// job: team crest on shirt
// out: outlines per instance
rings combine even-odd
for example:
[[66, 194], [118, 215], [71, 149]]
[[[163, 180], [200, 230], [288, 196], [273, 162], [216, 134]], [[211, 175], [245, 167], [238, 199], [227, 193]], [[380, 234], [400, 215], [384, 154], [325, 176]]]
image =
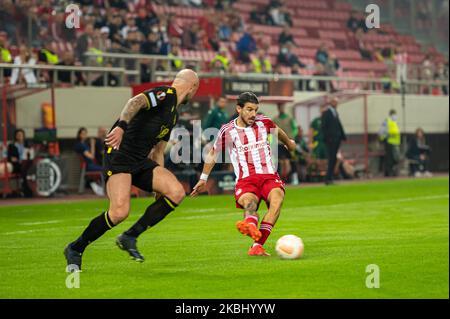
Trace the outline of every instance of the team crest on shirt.
[[156, 96], [158, 100], [164, 100], [166, 96], [166, 92], [162, 91], [158, 91], [157, 93], [156, 91]]
[[167, 126], [163, 125], [162, 125], [160, 129], [160, 133], [159, 134], [156, 138], [161, 139], [169, 132], [169, 128]]
[[240, 189], [236, 190], [236, 194], [235, 192], [236, 196], [238, 196], [242, 193], [242, 189]]

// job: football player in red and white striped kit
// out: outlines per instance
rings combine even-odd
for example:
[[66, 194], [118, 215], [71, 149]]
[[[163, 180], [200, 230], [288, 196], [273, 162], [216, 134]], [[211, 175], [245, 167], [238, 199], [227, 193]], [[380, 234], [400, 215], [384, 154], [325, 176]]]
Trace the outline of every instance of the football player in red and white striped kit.
[[[271, 133], [276, 134], [279, 140], [291, 151], [295, 150], [295, 142], [289, 138], [285, 132], [274, 124], [271, 119], [263, 115], [257, 115], [259, 104], [257, 96], [251, 92], [244, 92], [238, 96], [236, 109], [239, 117], [222, 126], [215, 141], [214, 145], [207, 156], [199, 182], [195, 186], [191, 194], [193, 196], [205, 191], [207, 179], [223, 149], [227, 150], [234, 168], [236, 179], [235, 193], [236, 207], [244, 209], [244, 220], [237, 222], [236, 226], [241, 233], [250, 237], [254, 240], [254, 244], [249, 248], [248, 255], [255, 256], [269, 256], [263, 247], [279, 216], [285, 193], [284, 184], [273, 165], [268, 137]], [[268, 212], [263, 217], [258, 230], [259, 216], [257, 212], [261, 200], [265, 201], [268, 208]]]

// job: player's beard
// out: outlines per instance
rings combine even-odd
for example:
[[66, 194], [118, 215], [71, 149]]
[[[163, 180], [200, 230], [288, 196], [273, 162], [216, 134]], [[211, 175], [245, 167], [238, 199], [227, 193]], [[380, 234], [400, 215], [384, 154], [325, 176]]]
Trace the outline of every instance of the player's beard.
[[[252, 125], [254, 123], [255, 117], [251, 118], [250, 118], [247, 120], [244, 119], [244, 117], [241, 117], [242, 122], [247, 126], [247, 127]], [[249, 121], [253, 121], [251, 125], [249, 122]]]

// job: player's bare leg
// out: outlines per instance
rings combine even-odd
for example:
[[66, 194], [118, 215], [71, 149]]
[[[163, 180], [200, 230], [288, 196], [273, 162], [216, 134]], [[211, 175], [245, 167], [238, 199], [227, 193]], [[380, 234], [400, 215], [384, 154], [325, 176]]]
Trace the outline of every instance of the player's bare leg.
[[263, 247], [273, 228], [280, 214], [281, 209], [284, 198], [284, 191], [280, 188], [273, 188], [270, 192], [267, 198], [268, 205], [269, 207], [268, 212], [264, 216], [259, 229], [261, 233], [261, 237], [257, 240], [256, 240], [252, 247], [247, 254], [254, 256], [268, 256], [269, 254], [265, 251]]
[[161, 194], [146, 210], [142, 217], [129, 229], [117, 238], [117, 243], [121, 249], [126, 250], [134, 260], [141, 262], [144, 261], [144, 257], [137, 251], [136, 244], [137, 237], [150, 227], [152, 227], [158, 223], [163, 219], [181, 203], [185, 196], [185, 192], [183, 187], [172, 173], [163, 167], [158, 166], [153, 171], [152, 189], [156, 192]]
[[246, 193], [241, 195], [238, 200], [238, 204], [244, 208], [244, 221], [238, 221], [236, 225], [238, 231], [245, 235], [250, 237], [254, 240], [258, 240], [261, 236], [261, 234], [257, 227], [258, 223], [258, 215], [257, 211], [259, 199], [255, 194], [251, 193]]
[[279, 217], [284, 198], [285, 193], [284, 192], [281, 188], [275, 188], [270, 191], [270, 192], [268, 196], [268, 201], [269, 207], [268, 211], [264, 216], [262, 221], [267, 222], [273, 225], [275, 225], [275, 224]]
[[107, 231], [127, 218], [129, 212], [131, 181], [131, 175], [122, 173], [113, 175], [108, 179], [107, 186], [107, 190], [110, 201], [109, 210], [102, 213], [91, 221], [78, 239], [66, 246], [64, 253], [66, 258], [69, 271], [81, 270], [81, 261], [83, 252], [88, 245], [99, 238]]

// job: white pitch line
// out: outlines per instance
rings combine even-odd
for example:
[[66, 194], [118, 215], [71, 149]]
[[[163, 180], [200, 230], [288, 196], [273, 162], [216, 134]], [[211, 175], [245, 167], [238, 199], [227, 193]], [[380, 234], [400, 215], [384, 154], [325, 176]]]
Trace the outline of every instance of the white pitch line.
[[[436, 199], [449, 198], [449, 194], [442, 194], [444, 195], [423, 196], [402, 198], [386, 200], [374, 201], [364, 201], [348, 203], [326, 205], [314, 206], [306, 206], [295, 208], [285, 208], [281, 211], [297, 211], [300, 209], [304, 210], [311, 209], [331, 208], [336, 207], [345, 207], [358, 205], [375, 204], [380, 204], [404, 202], [408, 202], [420, 200], [431, 200]], [[212, 216], [219, 216], [234, 215], [239, 212], [228, 212], [224, 213], [207, 214], [196, 216], [180, 216], [179, 219], [196, 219], [209, 218]], [[26, 230], [13, 232], [1, 233], [0, 235], [10, 235], [23, 234], [30, 233], [38, 231], [46, 231], [54, 229], [56, 230], [58, 228], [42, 228], [40, 229]], [[223, 209], [211, 208], [210, 209], [194, 210], [189, 210], [183, 211], [183, 214], [188, 212], [219, 211]], [[79, 228], [82, 226], [73, 226], [70, 228]], [[49, 221], [49, 223], [60, 222], [58, 221]]]
[[53, 224], [61, 222], [61, 220], [51, 220], [49, 221], [42, 221], [32, 222], [20, 223], [17, 225], [26, 226], [43, 225], [46, 224]]
[[410, 197], [394, 199], [383, 200], [369, 201], [365, 201], [345, 203], [327, 205], [309, 206], [305, 206], [297, 208], [286, 208], [281, 210], [285, 211], [289, 211], [301, 209], [312, 209], [323, 208], [344, 207], [355, 206], [369, 204], [380, 204], [382, 205], [392, 203], [404, 202], [408, 202], [420, 200], [431, 200], [436, 199], [449, 198], [449, 194], [444, 194], [442, 195], [422, 196], [414, 197]]

